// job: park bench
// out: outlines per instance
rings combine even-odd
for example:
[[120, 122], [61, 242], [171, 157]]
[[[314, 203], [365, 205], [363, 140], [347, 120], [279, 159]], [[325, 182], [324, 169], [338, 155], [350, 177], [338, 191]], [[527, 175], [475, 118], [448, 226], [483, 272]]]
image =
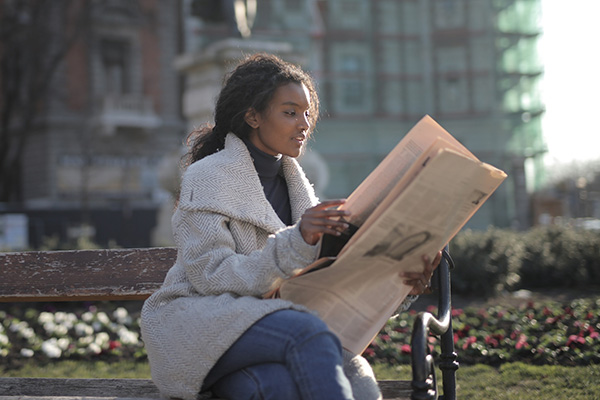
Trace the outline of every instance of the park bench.
[[[167, 272], [176, 258], [175, 248], [162, 248], [47, 251], [0, 253], [0, 302], [58, 302], [143, 300], [160, 287]], [[412, 359], [413, 381], [385, 380], [379, 381], [384, 399], [438, 399], [433, 357], [428, 354], [427, 337], [430, 331], [441, 336], [441, 355], [439, 365], [442, 372], [444, 400], [455, 400], [455, 372], [458, 367], [454, 350], [450, 303], [450, 269], [451, 261], [449, 257], [443, 259], [437, 271], [438, 317], [424, 311], [417, 315], [412, 335]], [[35, 399], [46, 400], [96, 398], [113, 399], [154, 399], [161, 397], [151, 380], [139, 379], [8, 378], [0, 376], [0, 400]]]

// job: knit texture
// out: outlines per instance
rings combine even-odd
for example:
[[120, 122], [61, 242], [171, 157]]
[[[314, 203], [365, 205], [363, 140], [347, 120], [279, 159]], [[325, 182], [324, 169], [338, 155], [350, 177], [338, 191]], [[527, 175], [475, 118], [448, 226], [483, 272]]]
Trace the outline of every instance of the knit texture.
[[343, 369], [351, 384], [354, 398], [358, 400], [382, 400], [382, 395], [372, 369], [366, 359], [359, 355], [356, 355], [344, 349], [343, 352]]

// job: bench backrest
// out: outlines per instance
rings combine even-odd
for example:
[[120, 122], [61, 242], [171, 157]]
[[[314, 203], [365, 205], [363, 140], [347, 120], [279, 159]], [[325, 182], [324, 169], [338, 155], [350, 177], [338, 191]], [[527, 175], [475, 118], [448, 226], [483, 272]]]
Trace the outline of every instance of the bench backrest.
[[68, 251], [47, 251], [0, 253], [0, 302], [72, 301], [95, 300], [141, 300], [146, 298], [160, 287], [168, 270], [174, 263], [176, 256], [176, 248], [155, 248], [82, 250]]

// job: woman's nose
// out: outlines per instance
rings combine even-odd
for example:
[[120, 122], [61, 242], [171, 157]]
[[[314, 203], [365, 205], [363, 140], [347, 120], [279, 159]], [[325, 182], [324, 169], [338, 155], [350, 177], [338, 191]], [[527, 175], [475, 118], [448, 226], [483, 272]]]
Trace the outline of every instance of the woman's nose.
[[304, 115], [299, 119], [299, 127], [303, 130], [308, 130], [308, 129], [310, 126], [310, 121], [308, 120], [308, 116]]

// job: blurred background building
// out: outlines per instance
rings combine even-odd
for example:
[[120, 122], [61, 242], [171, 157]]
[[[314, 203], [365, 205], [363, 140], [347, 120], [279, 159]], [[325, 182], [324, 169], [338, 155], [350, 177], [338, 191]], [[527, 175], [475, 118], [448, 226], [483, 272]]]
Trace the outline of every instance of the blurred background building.
[[[481, 159], [508, 172], [508, 179], [467, 225], [479, 229], [492, 226], [526, 229], [545, 211], [532, 204], [532, 195], [545, 181], [543, 155], [546, 150], [540, 122], [544, 111], [540, 89], [543, 68], [536, 49], [541, 33], [540, 0], [151, 0], [77, 1], [61, 0], [0, 1], [2, 72], [0, 82], [3, 114], [0, 155], [0, 232], [27, 232], [28, 247], [37, 247], [52, 234], [64, 240], [87, 236], [99, 245], [142, 246], [170, 244], [167, 237], [154, 234], [158, 227], [168, 231], [172, 196], [178, 185], [178, 163], [182, 143], [191, 128], [209, 121], [223, 75], [241, 55], [267, 50], [300, 64], [316, 78], [322, 102], [322, 115], [308, 154], [302, 162], [323, 198], [346, 197], [423, 115], [429, 114]], [[557, 210], [560, 206], [550, 200], [548, 207]], [[19, 66], [37, 66], [20, 73]]]
[[[349, 194], [423, 115], [429, 114], [481, 159], [506, 171], [510, 177], [468, 224], [475, 229], [491, 225], [524, 229], [531, 224], [529, 192], [539, 187], [544, 179], [543, 157], [545, 150], [541, 127], [543, 108], [540, 87], [543, 69], [537, 53], [537, 42], [541, 34], [540, 5], [539, 0], [501, 0], [492, 2], [472, 0], [259, 0], [252, 33], [252, 41], [290, 43], [295, 56], [318, 81], [323, 110], [317, 133], [311, 147], [327, 164], [329, 179], [323, 194], [327, 197], [343, 197]], [[188, 15], [184, 12], [185, 52], [200, 55], [231, 34], [227, 24], [215, 22], [214, 15]], [[192, 10], [205, 10], [209, 0], [185, 0], [183, 6]]]
[[12, 242], [23, 242], [17, 238], [19, 221], [27, 220], [29, 247], [40, 247], [49, 236], [64, 242], [86, 237], [100, 244], [114, 243], [125, 247], [148, 246], [157, 212], [166, 195], [158, 183], [158, 162], [170, 151], [179, 148], [185, 127], [181, 115], [181, 86], [177, 71], [173, 70], [172, 61], [181, 49], [180, 21], [181, 9], [179, 1], [79, 1], [57, 0], [11, 1], [0, 1], [2, 69], [0, 78], [2, 117], [2, 143], [0, 153], [1, 204], [3, 233]]

